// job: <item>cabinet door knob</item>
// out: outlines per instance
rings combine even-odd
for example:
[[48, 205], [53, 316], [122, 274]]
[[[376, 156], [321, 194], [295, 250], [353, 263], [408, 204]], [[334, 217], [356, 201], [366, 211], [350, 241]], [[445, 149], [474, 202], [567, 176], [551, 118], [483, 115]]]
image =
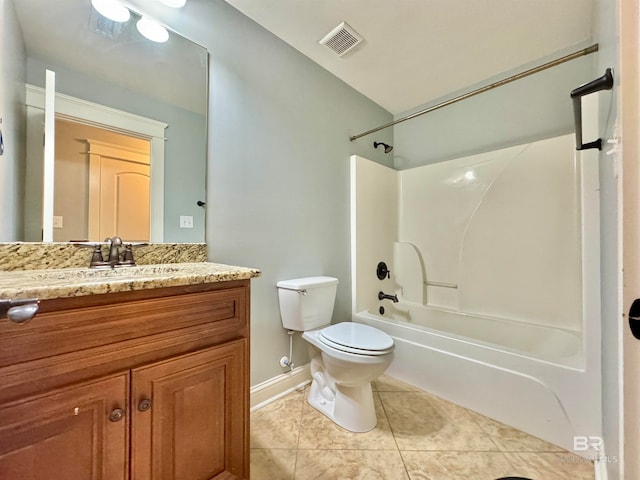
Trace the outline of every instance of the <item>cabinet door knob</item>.
[[138, 404], [138, 409], [140, 412], [144, 412], [150, 409], [152, 405], [152, 400], [150, 399], [142, 399]]
[[109, 416], [109, 420], [112, 422], [117, 422], [123, 419], [125, 415], [125, 411], [124, 410], [120, 408], [116, 408], [111, 412]]

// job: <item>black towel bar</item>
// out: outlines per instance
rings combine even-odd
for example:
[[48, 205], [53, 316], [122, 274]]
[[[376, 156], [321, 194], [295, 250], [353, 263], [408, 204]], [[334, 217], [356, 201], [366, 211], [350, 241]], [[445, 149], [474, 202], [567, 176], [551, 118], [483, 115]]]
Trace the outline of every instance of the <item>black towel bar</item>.
[[612, 89], [613, 85], [613, 76], [611, 68], [607, 68], [604, 75], [571, 91], [570, 95], [573, 100], [574, 120], [575, 124], [576, 144], [576, 150], [582, 150], [596, 148], [601, 151], [602, 145], [602, 137], [592, 142], [582, 143], [582, 119], [581, 98], [586, 95], [599, 91]]

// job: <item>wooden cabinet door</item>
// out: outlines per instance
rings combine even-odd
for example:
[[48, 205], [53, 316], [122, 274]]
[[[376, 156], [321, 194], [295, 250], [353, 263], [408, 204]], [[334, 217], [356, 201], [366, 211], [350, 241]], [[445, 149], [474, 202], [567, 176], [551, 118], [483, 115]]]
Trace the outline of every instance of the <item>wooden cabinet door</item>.
[[245, 428], [248, 423], [247, 385], [245, 364], [246, 338], [132, 370], [132, 442], [131, 446], [132, 480], [201, 480], [247, 478], [249, 473], [245, 461], [248, 456], [248, 440]]
[[128, 476], [128, 417], [126, 413], [129, 395], [129, 373], [117, 375], [53, 391], [43, 396], [33, 397], [21, 402], [0, 407], [0, 479], [13, 480], [47, 480], [54, 479], [77, 480], [126, 480]]

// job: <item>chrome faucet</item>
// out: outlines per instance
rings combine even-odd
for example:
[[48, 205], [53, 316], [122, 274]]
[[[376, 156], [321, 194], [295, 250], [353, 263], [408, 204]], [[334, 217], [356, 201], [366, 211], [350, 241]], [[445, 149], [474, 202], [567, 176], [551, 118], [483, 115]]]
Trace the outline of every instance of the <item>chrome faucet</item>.
[[390, 300], [394, 303], [398, 303], [399, 301], [397, 295], [390, 295], [383, 293], [385, 292], [380, 291], [378, 295], [378, 299], [381, 300], [387, 299]]

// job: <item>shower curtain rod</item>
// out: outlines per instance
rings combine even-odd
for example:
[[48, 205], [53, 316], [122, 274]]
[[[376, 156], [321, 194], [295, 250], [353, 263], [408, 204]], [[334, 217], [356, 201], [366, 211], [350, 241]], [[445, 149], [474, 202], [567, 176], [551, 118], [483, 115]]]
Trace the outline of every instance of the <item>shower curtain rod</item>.
[[464, 94], [458, 96], [452, 99], [448, 100], [393, 121], [383, 125], [367, 131], [350, 137], [350, 142], [354, 140], [405, 121], [409, 120], [449, 105], [512, 82], [528, 76], [569, 61], [598, 51], [598, 44], [596, 43], [588, 47], [533, 68], [519, 73]]

